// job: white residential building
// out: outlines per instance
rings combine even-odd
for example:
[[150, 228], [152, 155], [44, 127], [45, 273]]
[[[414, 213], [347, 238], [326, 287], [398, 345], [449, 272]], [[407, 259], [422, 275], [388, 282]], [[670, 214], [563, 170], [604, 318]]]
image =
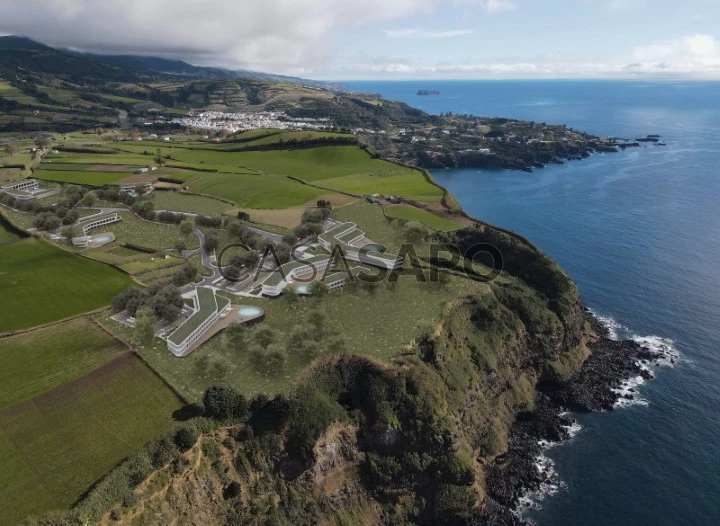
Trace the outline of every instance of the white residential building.
[[193, 300], [194, 306], [194, 313], [171, 333], [167, 338], [168, 349], [176, 356], [182, 356], [219, 320], [221, 316], [231, 308], [230, 300], [216, 295], [214, 290], [208, 287], [198, 287], [182, 297]]
[[92, 230], [98, 228], [121, 221], [121, 219], [117, 213], [111, 213], [98, 218], [91, 216], [87, 218], [81, 219], [79, 226], [83, 229], [83, 235], [72, 239], [73, 246], [80, 248], [86, 248], [89, 244], [87, 233]]

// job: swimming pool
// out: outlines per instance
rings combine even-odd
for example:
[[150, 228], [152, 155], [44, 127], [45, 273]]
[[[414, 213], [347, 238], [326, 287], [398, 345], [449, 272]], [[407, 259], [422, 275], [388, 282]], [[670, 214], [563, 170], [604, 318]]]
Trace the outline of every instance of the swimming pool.
[[104, 233], [92, 236], [89, 236], [88, 242], [90, 247], [95, 248], [102, 246], [114, 241], [116, 238], [114, 234], [110, 233]]
[[301, 285], [296, 287], [296, 290], [298, 294], [303, 294], [305, 295], [310, 294], [310, 289], [309, 285]]
[[255, 317], [260, 316], [263, 312], [261, 308], [249, 306], [247, 307], [243, 307], [238, 310], [238, 314], [244, 317]]

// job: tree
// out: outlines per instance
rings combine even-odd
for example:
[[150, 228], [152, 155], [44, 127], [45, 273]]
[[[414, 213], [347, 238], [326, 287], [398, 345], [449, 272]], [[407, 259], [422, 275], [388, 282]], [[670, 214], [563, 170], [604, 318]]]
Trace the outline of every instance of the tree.
[[204, 247], [207, 252], [211, 252], [217, 248], [219, 244], [219, 236], [217, 231], [213, 230], [210, 230], [205, 233]]
[[72, 225], [78, 221], [79, 217], [79, 213], [75, 210], [68, 210], [68, 211], [62, 219], [63, 226], [64, 225]]
[[275, 376], [281, 374], [284, 368], [286, 356], [285, 350], [279, 344], [271, 344], [265, 349], [257, 345], [250, 348], [249, 360], [252, 367], [258, 372]]
[[4, 147], [7, 153], [10, 157], [14, 156], [16, 154], [18, 150], [17, 146], [13, 144], [8, 144]]
[[152, 308], [155, 316], [159, 319], [171, 322], [178, 318], [184, 305], [184, 302], [178, 288], [172, 285], [167, 285], [154, 293], [148, 302], [148, 306]]
[[194, 229], [194, 225], [191, 221], [186, 219], [180, 223], [179, 228], [183, 236], [187, 237], [192, 233]]
[[176, 430], [173, 440], [180, 452], [184, 452], [187, 451], [195, 445], [199, 436], [197, 431], [186, 426], [183, 426]]
[[45, 137], [37, 137], [34, 142], [37, 147], [43, 149], [47, 148], [52, 142], [49, 138]]
[[87, 192], [83, 197], [80, 203], [84, 206], [91, 207], [95, 205], [97, 201], [97, 196], [92, 192]]
[[320, 339], [324, 333], [327, 318], [323, 312], [316, 310], [312, 310], [308, 315], [308, 323], [312, 326], [314, 330], [316, 335], [316, 339]]
[[145, 347], [151, 344], [154, 336], [156, 324], [156, 318], [153, 310], [149, 307], [144, 307], [137, 312], [136, 316], [134, 336], [134, 343], [141, 347]]
[[284, 289], [283, 293], [283, 297], [288, 304], [292, 305], [296, 303], [299, 299], [298, 294], [295, 288], [291, 286], [289, 286]]
[[66, 226], [61, 229], [61, 234], [64, 239], [71, 245], [73, 237], [76, 237], [77, 233], [75, 227], [71, 226]]
[[272, 328], [267, 326], [263, 326], [254, 333], [254, 339], [257, 344], [264, 349], [277, 340], [277, 332]]
[[181, 239], [177, 239], [174, 243], [174, 247], [176, 251], [177, 250], [180, 255], [183, 251], [187, 249], [187, 243], [185, 239], [179, 238]]
[[186, 262], [181, 269], [174, 273], [172, 277], [172, 282], [175, 286], [180, 287], [192, 282], [196, 280], [197, 274], [197, 268], [194, 264], [190, 262]]
[[223, 348], [229, 351], [236, 351], [244, 348], [246, 343], [246, 336], [247, 330], [245, 325], [241, 323], [232, 323], [225, 329], [222, 340], [222, 344]]
[[332, 205], [330, 201], [321, 199], [316, 202], [318, 208], [324, 208], [331, 209], [332, 207]]
[[247, 400], [243, 395], [238, 393], [230, 387], [218, 386], [207, 388], [203, 398], [203, 402], [206, 416], [220, 420], [235, 419], [233, 420], [246, 421], [249, 415], [249, 404]]
[[309, 291], [311, 295], [316, 297], [321, 298], [328, 294], [328, 288], [324, 283], [319, 281], [315, 281], [309, 286]]
[[237, 218], [242, 221], [250, 221], [250, 216], [247, 212], [241, 211], [240, 210], [237, 214]]

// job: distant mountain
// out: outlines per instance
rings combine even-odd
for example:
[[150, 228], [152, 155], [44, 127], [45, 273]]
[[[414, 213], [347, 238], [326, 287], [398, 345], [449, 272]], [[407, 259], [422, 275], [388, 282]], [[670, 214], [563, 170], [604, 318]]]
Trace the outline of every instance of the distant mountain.
[[133, 82], [139, 79], [137, 72], [98, 61], [88, 57], [53, 48], [24, 37], [10, 36], [0, 37], [0, 75], [10, 78], [15, 76], [36, 73], [55, 75], [74, 80], [91, 79], [107, 81]]
[[0, 73], [4, 67], [31, 69], [50, 74], [79, 75], [89, 76], [98, 80], [136, 82], [139, 76], [149, 75], [153, 76], [162, 75], [182, 76], [187, 78], [206, 79], [215, 78], [219, 79], [240, 78], [276, 82], [287, 82], [321, 86], [323, 83], [300, 78], [248, 70], [231, 70], [223, 68], [196, 66], [183, 61], [150, 56], [122, 55], [106, 55], [76, 52], [71, 50], [54, 48], [25, 37], [13, 36], [0, 37]]
[[196, 66], [183, 61], [150, 56], [85, 54], [85, 56], [97, 61], [122, 67], [139, 70], [198, 78], [242, 78], [278, 82], [287, 82], [319, 85], [323, 83], [295, 77], [262, 72], [247, 70], [232, 70], [224, 68]]
[[148, 56], [82, 54], [78, 53], [79, 56], [83, 56], [96, 61], [121, 67], [130, 69], [185, 76], [197, 78], [232, 78], [238, 76], [232, 71], [221, 68], [203, 67], [195, 66], [181, 60], [177, 60]]

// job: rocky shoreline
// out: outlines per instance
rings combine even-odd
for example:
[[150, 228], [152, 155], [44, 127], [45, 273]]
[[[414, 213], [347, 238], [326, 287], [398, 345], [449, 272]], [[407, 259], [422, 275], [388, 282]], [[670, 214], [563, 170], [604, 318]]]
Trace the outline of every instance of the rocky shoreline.
[[532, 172], [552, 164], [562, 164], [566, 162], [586, 159], [597, 153], [616, 153], [629, 148], [638, 148], [653, 144], [657, 146], [666, 146], [659, 136], [651, 135], [634, 139], [611, 138], [607, 139], [597, 138], [581, 143], [567, 143], [563, 142], [551, 143], [542, 142], [527, 144], [503, 143], [493, 143], [489, 148], [492, 152], [472, 149], [430, 157], [421, 153], [411, 163], [425, 169], [467, 168], [476, 169], [508, 169]]
[[551, 473], [538, 467], [538, 461], [548, 444], [565, 442], [572, 437], [571, 429], [574, 421], [566, 411], [588, 412], [611, 410], [624, 399], [633, 399], [637, 393], [634, 387], [623, 392], [622, 385], [627, 379], [640, 376], [646, 381], [654, 377], [647, 365], [660, 363], [666, 356], [641, 345], [633, 340], [612, 340], [608, 330], [598, 318], [588, 312], [588, 318], [599, 339], [590, 346], [592, 353], [579, 372], [562, 384], [540, 384], [536, 400], [536, 407], [533, 412], [521, 414], [510, 430], [508, 452], [495, 459], [489, 467], [486, 482], [487, 499], [482, 509], [468, 522], [472, 525], [485, 525], [502, 526], [530, 524], [517, 511], [523, 498], [541, 491], [545, 485], [552, 484]]

